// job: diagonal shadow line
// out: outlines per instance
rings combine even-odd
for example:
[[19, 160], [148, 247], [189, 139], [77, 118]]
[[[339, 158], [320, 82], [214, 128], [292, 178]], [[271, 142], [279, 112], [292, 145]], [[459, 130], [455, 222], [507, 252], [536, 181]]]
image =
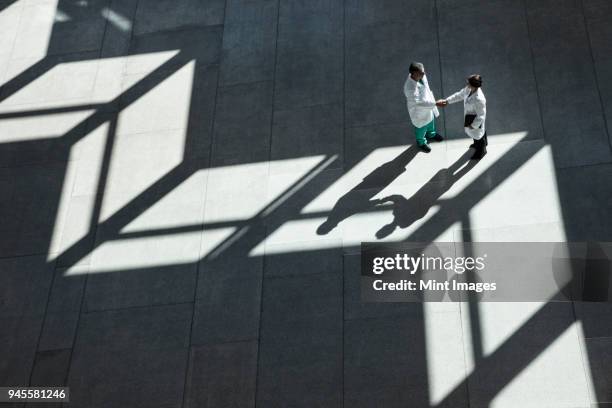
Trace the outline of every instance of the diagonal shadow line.
[[[63, 267], [67, 267], [75, 265], [80, 260], [81, 260], [89, 253], [106, 241], [111, 240], [107, 237], [118, 236], [121, 229], [139, 216], [148, 208], [164, 197], [178, 185], [178, 181], [186, 179], [195, 172], [194, 168], [189, 166], [185, 163], [181, 163], [169, 171], [110, 217], [106, 220], [95, 225], [96, 229], [90, 229], [88, 233], [59, 255], [56, 259], [57, 264]], [[97, 236], [101, 236], [94, 243], [90, 242]]]
[[72, 62], [81, 60], [81, 56], [69, 55], [53, 56], [46, 56], [41, 59], [16, 76], [0, 86], [0, 103], [12, 96], [20, 90], [30, 84], [61, 63], [68, 62]]
[[[212, 256], [217, 257], [220, 249], [225, 250], [231, 246], [227, 244], [235, 242], [237, 237], [241, 237], [245, 235], [254, 235], [253, 231], [259, 234], [259, 230], [251, 228], [262, 223], [265, 224], [266, 234], [267, 236], [269, 225], [266, 224], [266, 220], [273, 219], [273, 214], [278, 212], [279, 209], [294, 200], [294, 194], [307, 184], [316, 179], [335, 158], [325, 157], [315, 167], [311, 169], [288, 187], [271, 202], [268, 204], [252, 217], [232, 226], [238, 227], [236, 231], [213, 248], [205, 258]], [[256, 244], [256, 240], [245, 239], [254, 243], [253, 246], [248, 248], [244, 248], [246, 257], [250, 251]], [[339, 176], [327, 181], [325, 188], [327, 188], [337, 180]], [[211, 229], [211, 224], [204, 223], [204, 229]], [[277, 227], [286, 221], [282, 220]]]
[[[546, 314], [553, 311], [553, 307], [559, 304], [555, 302], [548, 302], [532, 316], [518, 329], [513, 332], [512, 336], [490, 355], [479, 360], [479, 364], [475, 366], [473, 371], [442, 400], [434, 407], [447, 407], [449, 403], [462, 395], [462, 390], [469, 386], [470, 380], [482, 381], [481, 370], [486, 373], [495, 372], [497, 376], [493, 387], [485, 390], [483, 395], [478, 395], [485, 400], [480, 402], [488, 406], [495, 396], [562, 334], [566, 330], [576, 321], [568, 321], [569, 325], [554, 325], [554, 329], [542, 330], [538, 324], [546, 318]], [[538, 337], [539, 343], [537, 348], [520, 347], [521, 353], [516, 353], [517, 346], [523, 346], [531, 340], [534, 332], [542, 334]], [[503, 370], [499, 370], [500, 360], [505, 364]]]
[[[472, 353], [475, 366], [478, 366], [484, 355], [481, 322], [478, 304], [477, 297], [473, 292], [469, 292], [467, 301], [469, 322], [470, 328]], [[469, 214], [465, 214], [461, 227], [462, 227], [462, 243], [472, 242], [471, 224]], [[472, 246], [466, 245], [464, 247], [465, 251], [463, 256], [473, 256]], [[472, 276], [468, 274], [468, 279]]]
[[[143, 209], [162, 198], [178, 184], [178, 180], [184, 180], [194, 173], [198, 167], [189, 161], [184, 160], [141, 193], [124, 207], [104, 222], [98, 224], [96, 219], [90, 222], [90, 229], [87, 234], [56, 258], [57, 265], [72, 266], [82, 259], [93, 249], [92, 243], [97, 231], [116, 234], [126, 225], [142, 213]], [[151, 72], [130, 88], [105, 105], [111, 107], [116, 103], [120, 103], [123, 108], [131, 104], [181, 68], [192, 59], [179, 53]], [[91, 131], [109, 120], [109, 113], [98, 111], [78, 124], [61, 138], [67, 139], [71, 143], [75, 143]], [[109, 165], [112, 146], [106, 145], [107, 152], [102, 163], [102, 169]], [[98, 209], [104, 196], [98, 191], [94, 207]], [[105, 185], [107, 180], [100, 180], [98, 185]], [[117, 116], [117, 112], [111, 114], [111, 116]], [[166, 74], [159, 77], [160, 72]]]
[[[436, 237], [440, 233], [451, 227], [453, 223], [460, 221], [468, 214], [470, 210], [489, 193], [482, 190], [477, 182], [485, 179], [488, 185], [497, 186], [517, 170], [531, 158], [537, 154], [544, 145], [542, 144], [518, 160], [510, 154], [518, 151], [522, 148], [521, 143], [533, 143], [534, 141], [527, 140], [527, 136], [525, 136], [512, 147], [497, 161], [482, 173], [456, 196], [454, 198], [440, 201], [440, 210], [410, 235], [406, 240], [410, 240], [414, 236]], [[502, 166], [507, 166], [502, 173], [497, 170]]]
[[0, 113], [0, 120], [11, 119], [23, 118], [35, 116], [51, 115], [58, 114], [76, 112], [87, 110], [97, 110], [105, 107], [106, 103], [94, 103], [92, 104], [84, 104], [80, 105], [70, 106], [51, 108], [47, 108], [25, 111], [8, 112], [4, 113]]

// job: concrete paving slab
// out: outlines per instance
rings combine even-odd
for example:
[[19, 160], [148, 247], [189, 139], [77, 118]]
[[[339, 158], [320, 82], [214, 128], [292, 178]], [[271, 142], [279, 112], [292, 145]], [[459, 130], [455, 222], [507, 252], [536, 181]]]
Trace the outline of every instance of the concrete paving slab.
[[610, 229], [612, 225], [612, 221], [609, 209], [612, 204], [612, 199], [609, 187], [612, 174], [612, 165], [601, 165], [575, 168], [571, 170], [558, 170], [558, 180], [560, 192], [560, 198], [565, 203], [564, 208], [565, 226], [569, 240], [583, 240], [588, 241], [607, 240]]
[[[440, 95], [439, 59], [435, 29], [434, 4], [427, 1], [408, 3], [388, 1], [352, 0], [345, 5], [345, 82], [346, 126], [351, 126], [402, 122], [409, 119], [402, 87], [408, 75], [409, 64], [414, 60], [419, 60], [425, 64], [430, 85], [435, 95]], [[420, 33], [417, 41], [409, 41], [415, 33]]]
[[[469, 376], [470, 406], [484, 407], [491, 404], [502, 406], [511, 406], [516, 403], [528, 406], [535, 406], [543, 402], [537, 402], [544, 394], [547, 406], [569, 407], [589, 405], [589, 389], [581, 355], [577, 327], [573, 325], [574, 319], [571, 303], [493, 303], [479, 303], [477, 315], [480, 319], [476, 331], [480, 333], [476, 339], [470, 332], [471, 323], [464, 323], [464, 334], [466, 338], [466, 353], [468, 361], [468, 370], [474, 372]], [[474, 317], [465, 306], [464, 319]], [[476, 348], [472, 349], [470, 344], [476, 344]], [[506, 378], [513, 378], [509, 383]], [[562, 376], [555, 375], [563, 372]]]
[[275, 81], [275, 109], [291, 109], [301, 107], [326, 104], [335, 104], [343, 102], [343, 1], [331, 0], [308, 2], [290, 0], [280, 3], [279, 13]]
[[612, 304], [608, 303], [594, 302], [575, 302], [574, 305], [576, 316], [581, 322], [585, 338], [591, 338], [612, 337], [612, 326], [610, 316], [612, 316]]
[[[281, 248], [270, 246], [270, 255], [265, 256], [265, 269], [264, 273], [266, 278], [279, 277], [287, 277], [300, 275], [319, 274], [317, 273], [332, 275], [337, 273], [337, 271], [342, 270], [342, 265], [343, 259], [342, 252], [339, 248], [317, 251], [313, 253], [309, 251], [301, 253], [295, 253], [291, 251], [284, 252], [282, 245]], [[317, 262], [313, 263], [313, 256], [316, 256]]]
[[608, 40], [612, 36], [612, 32], [606, 18], [612, 13], [612, 9], [610, 3], [602, 0], [588, 0], [583, 2], [583, 6], [591, 49], [598, 88], [606, 121], [608, 137], [611, 138], [610, 130], [612, 127], [612, 105], [608, 102], [612, 94], [612, 86], [608, 80], [612, 71], [612, 43]]
[[38, 346], [38, 351], [70, 349], [73, 347], [80, 313], [86, 278], [87, 268], [84, 266], [83, 275], [67, 278], [64, 276], [67, 271], [60, 268], [56, 269], [52, 287], [49, 294], [49, 298], [46, 310], [45, 320]]
[[[182, 400], [185, 374], [187, 366], [189, 335], [189, 328], [191, 323], [192, 305], [177, 305], [161, 307], [142, 308], [86, 314], [82, 316], [68, 384], [74, 390], [71, 395], [71, 404], [78, 406], [105, 406], [123, 401], [131, 406], [178, 406]], [[98, 390], [95, 392], [79, 392], [78, 390]]]
[[223, 51], [221, 65], [220, 85], [224, 86], [234, 84], [273, 80], [276, 49], [276, 41], [278, 10], [278, 2], [271, 0], [262, 1], [240, 0], [228, 0], [226, 4], [223, 38]]
[[3, 28], [4, 33], [0, 42], [0, 54], [4, 56], [0, 60], [2, 60], [9, 57], [12, 52], [19, 28], [20, 19], [22, 14], [23, 6], [21, 2], [6, 2], [1, 6], [0, 15], [0, 24]]
[[54, 233], [59, 232], [62, 228], [66, 206], [60, 206], [60, 198], [69, 196], [74, 180], [74, 171], [66, 172], [65, 163], [1, 169], [4, 192], [1, 201], [5, 215], [0, 222], [0, 233], [9, 238], [0, 241], [0, 256], [6, 257], [22, 255], [46, 254], [49, 250]]
[[[428, 395], [427, 357], [421, 351], [425, 346], [424, 332], [413, 329], [415, 323], [423, 324], [421, 318], [416, 317], [392, 316], [373, 319], [356, 319], [345, 322], [344, 358], [345, 392], [345, 403], [358, 407], [365, 407], [379, 404], [386, 407], [402, 407], [407, 399], [418, 406], [428, 406], [430, 403]], [[468, 407], [467, 390], [464, 386], [453, 395], [452, 399], [443, 406]]]
[[612, 360], [611, 345], [612, 347], [612, 338], [595, 338], [586, 340], [593, 378], [597, 402], [606, 403], [612, 403], [612, 387], [611, 380], [607, 373], [608, 368]]
[[256, 83], [220, 88], [218, 95], [215, 117], [213, 152], [213, 160], [212, 164], [216, 166], [231, 165], [242, 163], [265, 161], [269, 159], [270, 132], [272, 109], [272, 82], [258, 82]]
[[[444, 98], [466, 86], [466, 77], [477, 72], [483, 76], [483, 91], [487, 99], [487, 112], [486, 127], [489, 135], [510, 132], [525, 131], [529, 132], [528, 139], [535, 139], [543, 137], [536, 81], [534, 76], [529, 43], [529, 35], [524, 6], [521, 2], [505, 1], [487, 3], [472, 1], [461, 3], [446, 0], [437, 3], [440, 46], [440, 56], [442, 64]], [[463, 107], [461, 102], [444, 109], [448, 137], [463, 137]], [[506, 113], [512, 105], [512, 116]], [[478, 13], [474, 14], [473, 9], [478, 9]]]
[[342, 405], [342, 305], [339, 300], [342, 289], [342, 279], [340, 275], [316, 274], [306, 276], [264, 279], [257, 399], [258, 404], [277, 406], [325, 406], [336, 407]]
[[200, 26], [219, 25], [223, 23], [225, 1], [215, 0], [204, 2], [200, 2], [193, 0], [182, 0], [178, 1], [164, 0], [160, 1], [156, 0], [144, 0], [139, 3], [135, 18], [135, 34], [140, 34], [158, 31], [171, 30], [179, 29], [186, 26]]
[[[70, 365], [71, 349], [62, 349], [60, 350], [53, 350], [37, 352], [32, 374], [31, 385], [40, 387], [59, 386], [65, 386]], [[34, 406], [33, 403], [28, 405]]]
[[255, 402], [257, 366], [257, 342], [238, 342], [234, 343], [215, 344], [191, 347], [189, 370], [186, 384], [185, 399], [185, 407], [211, 408], [221, 406], [253, 406]]
[[337, 168], [343, 166], [344, 134], [342, 125], [343, 115], [341, 104], [319, 105], [300, 109], [288, 110], [275, 110], [274, 115], [274, 121], [272, 130], [271, 155], [271, 160], [286, 159], [313, 156], [322, 154], [338, 156], [327, 168]]
[[102, 46], [102, 42], [107, 28], [107, 21], [104, 17], [104, 10], [109, 10], [110, 0], [90, 0], [85, 4], [81, 4], [63, 0], [57, 2], [57, 9], [54, 17], [54, 21], [47, 51], [47, 55], [51, 55], [85, 51], [99, 50]]
[[398, 302], [380, 303], [365, 303], [361, 301], [361, 254], [344, 254], [344, 319], [350, 320], [355, 319], [377, 318], [397, 316], [404, 317], [409, 317], [413, 316], [422, 317], [423, 309], [423, 305], [419, 303], [402, 303]]
[[[527, 8], [527, 13], [534, 64], [546, 139], [554, 146], [556, 166], [561, 167], [610, 162], [611, 158], [609, 139], [607, 135], [590, 52], [584, 45], [588, 43], [588, 36], [584, 22], [584, 16], [580, 4], [575, 1], [566, 1], [560, 2], [540, 1]], [[567, 85], [574, 82], [576, 78], [581, 78], [579, 87], [569, 94], [566, 90]], [[576, 118], [575, 108], [578, 104], [591, 107]], [[573, 64], [578, 60], [591, 61], [589, 64]]]
[[214, 273], [203, 274], [198, 281], [198, 294], [195, 304], [195, 311], [193, 322], [191, 345], [215, 343], [221, 343], [257, 340], [259, 332], [261, 304], [262, 272], [252, 270], [248, 278], [242, 277], [221, 279]]
[[29, 384], [30, 376], [36, 354], [37, 342], [43, 322], [44, 314], [31, 314], [23, 316], [4, 314], [0, 315], [0, 323], [3, 327], [3, 331], [0, 335], [0, 349], [4, 357], [0, 362], [0, 380], [4, 384], [11, 384], [25, 386]]
[[[79, 104], [90, 102], [98, 68], [97, 52], [83, 52], [85, 53], [67, 54], [53, 59], [53, 65], [39, 75], [35, 81], [26, 84], [15, 93], [2, 100], [0, 107], [4, 113], [10, 110], [32, 110], [45, 108], [65, 106], [67, 101]], [[30, 58], [20, 59], [12, 58], [9, 63], [6, 73], [7, 78], [12, 78], [20, 74], [25, 68], [37, 62], [37, 59]], [[15, 105], [25, 105], [19, 107]]]

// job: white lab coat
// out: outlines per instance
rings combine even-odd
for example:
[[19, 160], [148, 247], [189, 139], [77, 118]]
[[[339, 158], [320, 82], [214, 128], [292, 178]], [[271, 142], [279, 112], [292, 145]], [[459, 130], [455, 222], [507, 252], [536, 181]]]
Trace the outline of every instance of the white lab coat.
[[435, 118], [439, 116], [439, 112], [436, 106], [436, 101], [429, 87], [428, 81], [426, 76], [423, 76], [423, 84], [415, 80], [409, 75], [404, 85], [404, 93], [406, 97], [409, 115], [414, 126], [418, 128], [425, 126]]
[[470, 96], [471, 89], [466, 86], [466, 87], [444, 99], [450, 104], [463, 100], [464, 104], [464, 115], [475, 114], [476, 116], [472, 124], [473, 130], [468, 127], [464, 128], [467, 135], [475, 140], [479, 140], [484, 136], [485, 132], [486, 106], [486, 99], [483, 92], [480, 88]]

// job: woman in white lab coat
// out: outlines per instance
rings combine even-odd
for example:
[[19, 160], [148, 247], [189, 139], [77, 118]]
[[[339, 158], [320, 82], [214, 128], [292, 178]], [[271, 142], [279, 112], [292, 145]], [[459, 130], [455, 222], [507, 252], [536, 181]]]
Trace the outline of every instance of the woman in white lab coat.
[[482, 83], [482, 79], [480, 75], [475, 74], [467, 77], [467, 86], [459, 91], [442, 100], [438, 101], [437, 106], [443, 106], [461, 101], [464, 101], [464, 128], [467, 135], [471, 137], [474, 141], [470, 147], [476, 149], [471, 159], [480, 160], [487, 152], [486, 147], [488, 144], [485, 126], [486, 112], [486, 99], [481, 89]]

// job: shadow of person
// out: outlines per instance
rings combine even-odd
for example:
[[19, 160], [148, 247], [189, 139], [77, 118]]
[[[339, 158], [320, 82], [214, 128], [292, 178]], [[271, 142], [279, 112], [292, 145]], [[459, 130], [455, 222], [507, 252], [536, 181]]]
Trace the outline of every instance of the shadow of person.
[[343, 220], [355, 214], [369, 209], [380, 203], [379, 200], [372, 200], [370, 199], [381, 191], [406, 170], [406, 165], [415, 157], [419, 150], [417, 146], [413, 145], [392, 160], [380, 166], [369, 174], [356, 186], [340, 198], [333, 207], [326, 221], [321, 224], [317, 229], [317, 235], [325, 235], [331, 231]]
[[449, 190], [451, 186], [474, 167], [478, 162], [474, 160], [470, 160], [471, 152], [469, 150], [447, 169], [441, 169], [424, 185], [414, 194], [408, 199], [400, 195], [392, 195], [379, 200], [378, 204], [383, 204], [387, 202], [391, 202], [393, 206], [393, 214], [394, 218], [392, 222], [385, 225], [377, 231], [376, 236], [379, 239], [385, 238], [394, 232], [396, 228], [407, 228], [416, 221], [424, 217], [429, 210], [445, 192]]

